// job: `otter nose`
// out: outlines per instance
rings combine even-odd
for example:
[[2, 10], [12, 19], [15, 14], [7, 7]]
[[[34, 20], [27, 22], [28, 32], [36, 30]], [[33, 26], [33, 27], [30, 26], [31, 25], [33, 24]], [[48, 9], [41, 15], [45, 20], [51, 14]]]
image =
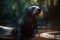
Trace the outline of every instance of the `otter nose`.
[[42, 11], [39, 9], [37, 9], [37, 13], [40, 13]]

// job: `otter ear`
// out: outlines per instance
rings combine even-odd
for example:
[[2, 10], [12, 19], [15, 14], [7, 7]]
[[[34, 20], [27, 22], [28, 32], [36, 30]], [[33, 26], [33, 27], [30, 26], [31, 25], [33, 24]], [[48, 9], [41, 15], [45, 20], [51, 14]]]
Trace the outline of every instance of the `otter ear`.
[[26, 12], [26, 13], [30, 13], [30, 11], [27, 7]]
[[29, 14], [30, 13], [27, 7], [26, 12], [26, 14]]
[[27, 8], [26, 10], [26, 14], [31, 17], [32, 13], [30, 12], [32, 11]]

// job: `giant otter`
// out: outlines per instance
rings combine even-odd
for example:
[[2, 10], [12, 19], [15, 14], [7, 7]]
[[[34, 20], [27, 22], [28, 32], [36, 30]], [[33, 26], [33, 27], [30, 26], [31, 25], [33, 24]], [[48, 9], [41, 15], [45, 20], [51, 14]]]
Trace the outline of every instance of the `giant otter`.
[[31, 6], [26, 9], [26, 14], [21, 17], [18, 22], [18, 36], [17, 34], [18, 38], [16, 39], [21, 40], [30, 40], [30, 38], [34, 36], [37, 32], [37, 18], [39, 15], [41, 11], [41, 9], [37, 6]]

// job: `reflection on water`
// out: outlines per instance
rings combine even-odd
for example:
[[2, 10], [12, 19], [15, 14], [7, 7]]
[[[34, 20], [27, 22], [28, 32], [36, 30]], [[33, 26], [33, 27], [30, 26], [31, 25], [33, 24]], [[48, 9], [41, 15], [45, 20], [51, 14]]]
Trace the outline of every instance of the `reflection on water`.
[[60, 31], [54, 31], [52, 32], [48, 32], [42, 33], [41, 32], [40, 37], [48, 38], [60, 40]]
[[0, 26], [0, 40], [5, 39], [13, 39], [13, 35], [12, 32], [14, 28], [12, 27], [10, 27]]
[[[60, 40], [60, 31], [52, 31], [51, 29], [51, 32], [47, 30], [46, 32], [45, 29], [43, 29], [41, 30], [40, 28], [38, 32], [41, 32], [37, 34], [36, 33], [35, 38], [40, 38], [42, 37], [43, 39], [44, 40], [44, 38], [48, 38], [53, 39]], [[15, 28], [6, 27], [6, 29], [3, 25], [1, 28], [0, 26], [0, 40], [1, 38], [6, 39], [13, 39], [12, 35], [11, 37], [12, 33], [12, 30]], [[43, 27], [44, 27], [44, 26], [43, 25]], [[43, 30], [43, 31], [42, 32], [42, 30]], [[48, 31], [48, 32], [47, 33], [47, 31]], [[40, 40], [41, 39], [39, 39], [39, 40]]]

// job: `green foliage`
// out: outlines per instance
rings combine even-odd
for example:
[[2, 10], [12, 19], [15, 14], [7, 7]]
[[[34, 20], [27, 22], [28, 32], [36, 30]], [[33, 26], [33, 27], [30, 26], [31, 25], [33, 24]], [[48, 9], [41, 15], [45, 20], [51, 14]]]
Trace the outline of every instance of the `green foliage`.
[[[35, 1], [36, 3], [32, 2], [31, 0], [3, 0], [2, 2], [3, 2], [4, 7], [3, 8], [2, 14], [3, 16], [1, 16], [0, 21], [2, 22], [0, 24], [5, 24], [6, 26], [7, 24], [16, 24], [17, 21], [18, 21], [18, 19], [21, 15], [25, 14], [26, 9], [28, 6], [31, 6], [31, 5], [38, 5], [41, 3]], [[3, 18], [2, 20], [1, 18]], [[1, 3], [0, 3], [1, 4]], [[2, 21], [3, 20], [3, 21]], [[4, 21], [4, 22], [3, 22]]]

